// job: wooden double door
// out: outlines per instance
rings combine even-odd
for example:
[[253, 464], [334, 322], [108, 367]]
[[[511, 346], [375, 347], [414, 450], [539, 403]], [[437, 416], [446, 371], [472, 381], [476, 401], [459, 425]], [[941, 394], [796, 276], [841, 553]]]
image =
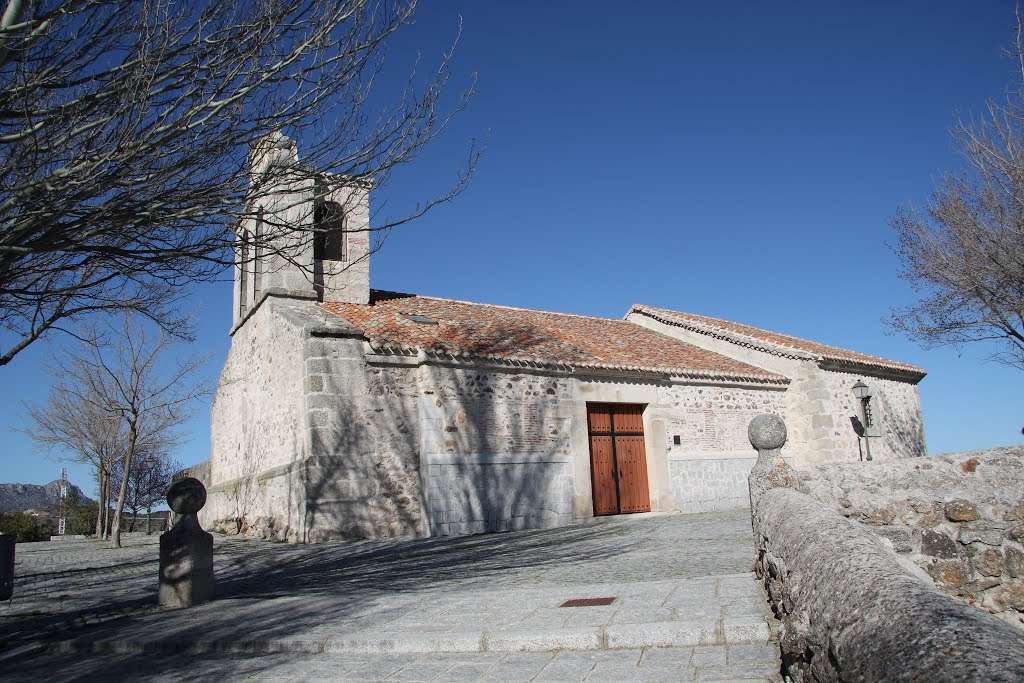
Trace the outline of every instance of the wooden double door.
[[642, 416], [644, 404], [591, 403], [587, 405], [594, 512], [595, 516], [650, 511], [650, 504]]

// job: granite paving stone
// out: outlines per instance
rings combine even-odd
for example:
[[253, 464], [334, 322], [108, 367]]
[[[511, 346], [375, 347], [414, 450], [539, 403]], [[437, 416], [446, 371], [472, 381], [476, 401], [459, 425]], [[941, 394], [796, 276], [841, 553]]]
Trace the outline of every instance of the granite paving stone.
[[[562, 528], [462, 537], [324, 543], [310, 546], [280, 544], [215, 534], [215, 601], [183, 610], [161, 610], [155, 604], [158, 535], [127, 534], [124, 549], [112, 550], [95, 540], [18, 545], [14, 599], [0, 604], [0, 667], [6, 680], [59, 682], [67, 680], [268, 680], [631, 681], [729, 679], [779, 681], [778, 646], [769, 641], [774, 623], [753, 575], [748, 511], [740, 510], [714, 513], [609, 517]], [[616, 597], [608, 606], [561, 608], [565, 600], [584, 597]]]
[[[728, 649], [724, 646], [702, 646], [694, 649], [691, 661], [693, 665], [698, 667], [707, 666], [721, 666], [727, 664], [728, 654]], [[770, 651], [764, 653], [764, 657], [768, 659], [777, 656], [777, 649], [773, 645]]]

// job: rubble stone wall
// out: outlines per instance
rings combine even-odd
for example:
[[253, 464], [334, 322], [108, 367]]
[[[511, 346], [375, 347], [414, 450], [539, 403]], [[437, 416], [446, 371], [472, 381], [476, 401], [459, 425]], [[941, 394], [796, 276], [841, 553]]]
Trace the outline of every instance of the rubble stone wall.
[[572, 410], [576, 380], [537, 373], [437, 366], [425, 366], [419, 369], [420, 411], [422, 423], [422, 464], [425, 487], [425, 507], [431, 535], [452, 535], [556, 526], [571, 523], [574, 489], [573, 468]]
[[[747, 425], [754, 416], [761, 413], [787, 414], [786, 395], [782, 390], [689, 385], [676, 385], [658, 388], [659, 410], [664, 426], [669, 481], [676, 508], [683, 512], [699, 512], [748, 506], [747, 478], [756, 459], [747, 442]], [[676, 435], [681, 442], [675, 446]]]
[[773, 611], [782, 622], [781, 644], [784, 673], [795, 683], [837, 681], [976, 681], [1007, 682], [1024, 680], [1024, 633], [1006, 623], [939, 592], [916, 566], [904, 560], [872, 533], [808, 496], [790, 488], [770, 488], [754, 500], [753, 521], [758, 552], [755, 569], [766, 588]]
[[873, 395], [870, 401], [873, 423], [880, 436], [869, 437], [872, 459], [881, 460], [924, 456], [927, 452], [917, 384], [895, 379], [866, 375], [853, 370], [822, 369], [820, 373], [822, 387], [827, 394], [824, 404], [827, 408], [819, 412], [817, 423], [821, 428], [810, 445], [809, 454], [803, 463], [860, 461], [862, 453], [866, 457], [867, 446], [862, 438], [859, 445], [853, 418], [863, 422], [863, 408], [851, 389], [858, 380], [868, 383]]
[[1018, 447], [905, 460], [818, 465], [797, 470], [801, 488], [814, 498], [886, 540], [896, 553], [922, 567], [942, 590], [1024, 629], [1024, 448]]
[[[753, 419], [748, 429], [749, 441], [759, 454], [748, 481], [755, 543], [755, 573], [763, 583], [772, 610], [781, 622], [782, 675], [792, 683], [846, 681], [1024, 681], [1024, 630], [942, 593], [919, 566], [895, 551], [893, 542], [871, 532], [871, 527], [841, 516], [823, 491], [836, 486], [843, 493], [839, 507], [854, 509], [853, 499], [887, 492], [878, 479], [861, 489], [854, 482], [858, 475], [826, 477], [846, 465], [831, 465], [817, 481], [804, 470], [794, 470], [780, 456], [788, 434], [785, 423], [777, 415], [765, 414]], [[981, 462], [976, 457], [948, 463], [939, 477], [918, 476], [937, 468], [924, 466], [931, 458], [889, 463], [882, 469], [891, 477], [897, 464], [912, 469], [893, 485], [915, 488], [949, 485], [958, 477], [947, 465], [957, 465], [964, 476], [976, 473]], [[977, 480], [1017, 475], [1015, 463], [995, 462]], [[942, 506], [948, 517], [970, 515], [961, 500]], [[895, 518], [894, 511], [873, 510], [877, 517]], [[816, 490], [826, 503], [807, 494]], [[996, 468], [1009, 465], [1010, 471], [998, 472]]]

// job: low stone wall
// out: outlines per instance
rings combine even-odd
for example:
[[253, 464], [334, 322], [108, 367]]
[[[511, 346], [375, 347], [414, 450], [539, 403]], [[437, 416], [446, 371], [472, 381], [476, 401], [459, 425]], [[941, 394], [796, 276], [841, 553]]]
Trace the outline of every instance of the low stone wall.
[[1024, 634], [1004, 622], [938, 592], [925, 577], [915, 576], [892, 550], [868, 532], [796, 490], [772, 488], [757, 500], [753, 517], [758, 545], [756, 571], [765, 584], [773, 611], [782, 622], [781, 641], [784, 671], [794, 681], [1024, 681]]
[[810, 681], [1024, 681], [1024, 634], [1013, 626], [940, 592], [919, 567], [895, 552], [885, 540], [799, 490], [798, 475], [779, 456], [787, 431], [778, 416], [760, 416], [750, 423], [750, 441], [760, 453], [749, 480], [753, 526], [757, 551], [755, 571], [764, 583], [772, 609], [781, 622], [781, 644], [784, 673], [795, 683]]
[[895, 551], [926, 571], [941, 589], [1024, 629], [1024, 448], [1017, 447], [905, 460], [821, 465], [796, 470], [802, 491], [886, 540]]

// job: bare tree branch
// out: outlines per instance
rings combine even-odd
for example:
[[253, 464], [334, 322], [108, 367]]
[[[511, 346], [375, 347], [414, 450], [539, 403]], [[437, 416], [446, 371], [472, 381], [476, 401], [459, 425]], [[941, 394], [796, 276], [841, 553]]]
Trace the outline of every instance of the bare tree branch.
[[[891, 247], [901, 262], [900, 274], [922, 298], [913, 305], [893, 310], [887, 325], [927, 347], [950, 345], [957, 347], [978, 342], [995, 343], [992, 359], [1024, 370], [1024, 80], [1001, 99], [989, 102], [984, 116], [978, 120], [959, 119], [951, 133], [969, 167], [963, 174], [942, 177], [923, 213], [910, 208], [900, 209], [890, 221], [898, 239]], [[1018, 12], [1015, 59], [1024, 78], [1024, 36]]]
[[[304, 163], [289, 172], [307, 174], [321, 184], [386, 183], [395, 169], [411, 162], [463, 110], [473, 93], [473, 83], [460, 93], [450, 92], [452, 50], [424, 78], [415, 70], [389, 107], [377, 103], [371, 92], [383, 65], [385, 43], [412, 17], [415, 0], [286, 0], [281, 2], [177, 3], [166, 0], [8, 0], [0, 18], [0, 316], [0, 328], [12, 341], [0, 350], [0, 367], [43, 335], [92, 315], [125, 309], [146, 314], [171, 334], [181, 330], [174, 303], [192, 283], [218, 278], [233, 261], [234, 227], [262, 197], [280, 190], [279, 178], [252, 174], [253, 148], [275, 130], [301, 143]], [[373, 229], [384, 233], [461, 193], [479, 158], [472, 147], [464, 169], [454, 172], [451, 188], [402, 215], [381, 220]], [[265, 236], [250, 236], [265, 257], [279, 249], [281, 231], [316, 231], [311, 220], [273, 227]]]
[[45, 448], [59, 450], [95, 467], [100, 486], [101, 510], [105, 509], [105, 500], [111, 483], [117, 483], [119, 490], [111, 534], [113, 547], [120, 547], [120, 517], [132, 480], [133, 462], [139, 459], [166, 458], [182, 441], [180, 426], [191, 416], [196, 400], [210, 392], [209, 382], [196, 377], [209, 357], [190, 356], [175, 360], [168, 358], [174, 338], [158, 330], [157, 334], [124, 315], [119, 326], [93, 332], [49, 370], [55, 381], [45, 406], [26, 405], [26, 410], [31, 426], [23, 431]]

